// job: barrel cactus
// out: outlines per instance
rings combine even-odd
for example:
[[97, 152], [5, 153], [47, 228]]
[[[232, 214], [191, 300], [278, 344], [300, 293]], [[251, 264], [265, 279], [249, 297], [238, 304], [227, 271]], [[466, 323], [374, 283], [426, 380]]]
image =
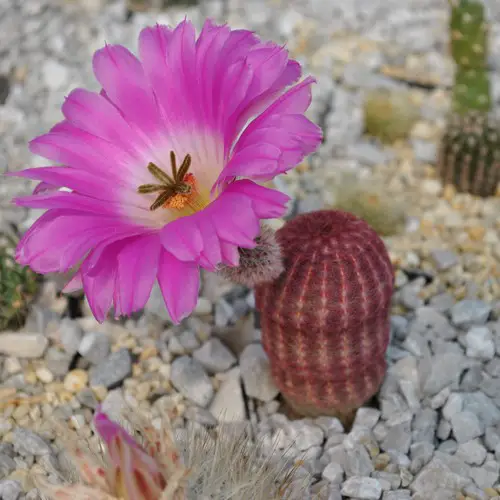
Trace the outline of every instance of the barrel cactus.
[[442, 139], [438, 159], [438, 172], [444, 184], [453, 184], [459, 192], [468, 192], [474, 195], [485, 197], [495, 195], [500, 178], [500, 131], [498, 121], [486, 114], [474, 111], [464, 115], [454, 115], [450, 120], [446, 131]]
[[349, 213], [335, 210], [322, 210], [301, 215], [285, 224], [276, 234], [284, 259], [284, 271], [274, 282], [261, 284], [256, 287], [256, 305], [261, 315], [262, 337], [264, 348], [269, 358], [273, 377], [284, 398], [295, 412], [303, 416], [334, 415], [348, 423], [357, 409], [376, 393], [384, 377], [386, 366], [385, 354], [389, 339], [389, 318], [394, 279], [393, 269], [383, 241], [367, 223]]
[[458, 113], [465, 114], [472, 110], [486, 112], [490, 111], [491, 105], [491, 98], [489, 76], [486, 69], [463, 68], [458, 67], [455, 76], [455, 81], [452, 92], [453, 110]]

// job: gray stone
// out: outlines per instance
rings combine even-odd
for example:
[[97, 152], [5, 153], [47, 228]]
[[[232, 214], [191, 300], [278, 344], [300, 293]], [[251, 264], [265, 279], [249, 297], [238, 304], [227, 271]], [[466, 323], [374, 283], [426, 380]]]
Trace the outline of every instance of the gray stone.
[[214, 390], [211, 381], [201, 364], [197, 361], [188, 356], [182, 356], [173, 361], [171, 369], [171, 382], [176, 389], [188, 399], [202, 407], [207, 407], [214, 395]]
[[484, 442], [487, 447], [490, 451], [495, 451], [500, 444], [500, 435], [496, 427], [490, 426], [485, 429]]
[[490, 305], [483, 301], [474, 299], [464, 299], [454, 305], [451, 309], [451, 317], [453, 324], [460, 328], [467, 329], [475, 325], [482, 325], [486, 323], [491, 311], [491, 305]]
[[48, 345], [48, 340], [44, 335], [39, 333], [11, 332], [0, 333], [0, 354], [13, 357], [22, 358], [38, 358], [42, 357]]
[[193, 357], [206, 369], [208, 373], [216, 373], [223, 372], [227, 370], [236, 363], [236, 358], [231, 352], [219, 339], [214, 337], [209, 340], [193, 353]]
[[500, 411], [492, 399], [479, 390], [474, 392], [463, 394], [464, 406], [464, 410], [470, 411], [476, 415], [484, 426], [488, 426], [500, 423]]
[[298, 450], [303, 451], [307, 450], [312, 447], [322, 445], [324, 438], [324, 434], [322, 429], [317, 425], [312, 424], [304, 420], [297, 420], [289, 423], [286, 429], [286, 432], [289, 437], [294, 443]]
[[441, 271], [446, 270], [456, 265], [459, 261], [457, 254], [453, 251], [441, 249], [435, 249], [431, 250], [430, 254], [435, 263], [437, 268]]
[[247, 395], [262, 401], [267, 402], [273, 399], [278, 395], [279, 391], [271, 376], [269, 361], [265, 352], [261, 344], [249, 344], [243, 351], [240, 356], [240, 362], [241, 374], [243, 379], [245, 391]]
[[436, 411], [427, 407], [420, 410], [415, 416], [412, 423], [412, 438], [414, 442], [419, 442], [424, 441], [432, 443], [434, 442], [437, 427], [438, 415]]
[[153, 314], [157, 316], [161, 319], [167, 322], [171, 322], [171, 319], [166, 307], [164, 299], [159, 286], [157, 282], [153, 286], [152, 291], [148, 300], [145, 307], [145, 311], [149, 313]]
[[111, 343], [109, 338], [105, 333], [97, 332], [89, 332], [84, 335], [79, 346], [78, 351], [82, 357], [91, 363], [96, 365], [105, 361], [110, 353]]
[[206, 410], [205, 408], [201, 408], [197, 406], [189, 406], [184, 413], [184, 417], [188, 420], [196, 422], [202, 425], [212, 427], [217, 425], [217, 420], [210, 411]]
[[381, 448], [386, 451], [393, 450], [406, 454], [408, 452], [411, 442], [412, 438], [410, 428], [410, 422], [407, 421], [396, 425], [388, 429], [387, 436], [383, 440], [381, 444]]
[[178, 339], [183, 348], [185, 353], [190, 353], [194, 350], [198, 348], [200, 344], [196, 336], [191, 330], [185, 330], [178, 335]]
[[390, 491], [386, 491], [383, 493], [382, 500], [411, 500], [411, 492], [410, 490], [402, 489], [403, 490]]
[[[439, 445], [438, 450], [443, 453], [450, 454], [451, 454], [455, 453], [458, 447], [458, 445], [456, 441], [452, 439], [448, 439], [444, 441]], [[450, 429], [451, 431], [451, 427], [450, 425]]]
[[449, 437], [451, 433], [451, 425], [447, 420], [441, 419], [439, 422], [436, 432], [436, 436], [441, 440], [443, 441], [449, 438]]
[[344, 472], [340, 464], [333, 462], [326, 466], [322, 473], [322, 477], [328, 481], [332, 483], [341, 483], [344, 476]]
[[411, 140], [416, 160], [426, 163], [434, 163], [436, 159], [437, 153], [437, 146], [435, 142], [419, 139], [415, 138]]
[[42, 66], [42, 74], [45, 85], [52, 91], [57, 90], [63, 89], [67, 85], [69, 78], [69, 71], [67, 67], [63, 65], [58, 61], [54, 59], [47, 59]]
[[355, 498], [361, 500], [379, 500], [382, 494], [382, 487], [380, 483], [377, 479], [365, 477], [354, 476], [347, 479], [343, 484], [341, 490], [342, 495], [352, 498]]
[[345, 472], [348, 477], [353, 476], [368, 476], [374, 471], [374, 467], [370, 457], [365, 447], [361, 445], [355, 445], [354, 447], [346, 450], [346, 459]]
[[77, 398], [81, 405], [90, 409], [94, 410], [98, 407], [99, 403], [94, 392], [89, 388], [85, 388], [77, 393]]
[[467, 349], [467, 356], [488, 361], [494, 358], [495, 352], [495, 346], [492, 333], [487, 326], [476, 326], [471, 328], [470, 328], [465, 337], [465, 341]]
[[44, 439], [34, 432], [28, 429], [18, 427], [13, 431], [12, 440], [15, 449], [22, 455], [29, 455], [40, 456], [50, 454], [52, 450], [49, 444]]
[[225, 377], [221, 384], [210, 405], [210, 412], [220, 421], [241, 421], [245, 420], [246, 416], [245, 404], [242, 392], [239, 367], [236, 367], [225, 374]]
[[432, 396], [453, 383], [458, 383], [459, 378], [464, 367], [464, 359], [462, 355], [454, 352], [444, 352], [433, 357], [430, 373], [424, 384], [423, 391], [426, 395]]
[[321, 416], [314, 419], [314, 423], [322, 429], [324, 433], [328, 438], [334, 435], [338, 435], [343, 433], [344, 429], [343, 425], [338, 418], [334, 417]]
[[431, 459], [433, 455], [434, 451], [434, 443], [425, 442], [419, 442], [413, 443], [410, 447], [410, 453], [411, 459], [410, 470], [413, 474], [417, 474]]
[[23, 492], [22, 486], [19, 482], [15, 480], [6, 479], [0, 481], [0, 498], [3, 500], [16, 500], [20, 499]]
[[442, 489], [451, 491], [455, 494], [468, 483], [468, 479], [465, 478], [456, 473], [451, 471], [449, 467], [440, 459], [434, 457], [418, 474], [410, 486], [411, 491], [425, 498], [438, 498], [433, 496], [438, 489]]
[[419, 307], [415, 312], [415, 319], [411, 326], [411, 330], [416, 330], [423, 334], [431, 333], [432, 337], [436, 335], [440, 338], [446, 340], [451, 340], [456, 338], [457, 334], [456, 329], [451, 325], [446, 317], [440, 312], [429, 306]]
[[16, 463], [9, 455], [1, 453], [3, 454], [0, 454], [0, 480], [3, 479], [16, 469]]
[[429, 301], [429, 305], [434, 309], [441, 312], [448, 312], [452, 308], [455, 303], [455, 301], [452, 295], [446, 292], [433, 296]]
[[496, 357], [495, 357], [490, 361], [489, 361], [485, 367], [486, 370], [488, 374], [495, 378], [500, 378], [500, 358]]
[[353, 425], [353, 428], [360, 426], [365, 427], [369, 429], [373, 429], [379, 420], [381, 414], [380, 410], [374, 408], [366, 407], [362, 407], [357, 410]]
[[446, 403], [442, 409], [442, 414], [444, 418], [450, 421], [453, 416], [461, 412], [463, 408], [463, 399], [462, 394], [458, 393], [451, 393]]
[[372, 473], [372, 477], [376, 478], [389, 484], [391, 489], [398, 489], [401, 485], [401, 476], [397, 473], [393, 473], [385, 471], [379, 471], [377, 470]]
[[67, 353], [72, 355], [77, 352], [83, 335], [83, 331], [81, 327], [74, 321], [65, 317], [61, 322], [59, 329], [60, 333], [60, 341], [64, 349]]
[[498, 462], [494, 460], [488, 460], [480, 467], [472, 467], [470, 470], [470, 476], [474, 481], [478, 487], [483, 488], [490, 488], [494, 485], [498, 483], [498, 479], [500, 470], [500, 466]]
[[74, 356], [66, 352], [55, 347], [49, 347], [46, 352], [44, 357], [46, 365], [53, 375], [58, 376], [64, 376], [68, 373], [70, 365]]
[[446, 402], [452, 390], [448, 387], [446, 387], [434, 396], [432, 398], [430, 402], [430, 407], [433, 409], [438, 409], [442, 407]]
[[459, 444], [458, 448], [456, 452], [456, 457], [462, 459], [466, 463], [472, 465], [482, 465], [486, 458], [487, 454], [487, 450], [481, 443], [479, 439], [474, 439], [464, 443]]
[[482, 435], [483, 431], [483, 428], [477, 416], [473, 413], [469, 411], [464, 411], [451, 416], [451, 423], [454, 436], [458, 443], [464, 443]]
[[122, 348], [110, 354], [108, 358], [92, 368], [89, 373], [90, 386], [104, 386], [109, 389], [115, 388], [121, 384], [123, 380], [131, 375], [132, 371], [132, 360], [129, 350], [125, 348]]
[[229, 324], [232, 319], [234, 315], [234, 311], [230, 303], [222, 298], [215, 304], [215, 325], [218, 327], [225, 327]]

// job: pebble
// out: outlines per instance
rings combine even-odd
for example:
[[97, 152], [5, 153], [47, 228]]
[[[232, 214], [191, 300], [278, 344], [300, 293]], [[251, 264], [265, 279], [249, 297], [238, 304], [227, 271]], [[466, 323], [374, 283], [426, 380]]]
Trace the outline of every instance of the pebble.
[[23, 491], [21, 484], [16, 480], [10, 480], [7, 479], [0, 481], [0, 498], [3, 500], [17, 500], [21, 498]]
[[495, 354], [495, 346], [492, 333], [487, 326], [477, 326], [469, 329], [465, 337], [465, 342], [467, 349], [467, 356], [487, 361], [492, 360]]
[[48, 345], [48, 340], [44, 335], [37, 333], [11, 332], [0, 333], [0, 353], [8, 356], [20, 358], [38, 358], [42, 357]]
[[458, 255], [454, 252], [449, 250], [433, 249], [435, 250], [431, 250], [430, 254], [439, 271], [443, 271], [451, 268], [459, 263]]
[[16, 469], [16, 463], [9, 455], [2, 453], [0, 453], [0, 480], [3, 479]]
[[96, 365], [105, 361], [108, 356], [109, 356], [111, 345], [109, 337], [105, 333], [97, 332], [88, 332], [83, 337], [78, 347], [78, 351], [81, 356], [91, 363]]
[[254, 343], [247, 346], [240, 355], [239, 361], [246, 394], [261, 401], [266, 402], [270, 401], [278, 395], [279, 391], [271, 376], [269, 361], [265, 352], [261, 344]]
[[337, 463], [333, 462], [325, 467], [322, 473], [322, 477], [332, 483], [338, 484], [341, 483], [344, 477], [344, 472], [341, 465]]
[[451, 309], [451, 319], [454, 325], [461, 328], [466, 329], [470, 328], [475, 325], [482, 325], [486, 323], [490, 314], [492, 309], [490, 305], [481, 300], [465, 299], [455, 304]]
[[59, 328], [60, 332], [60, 341], [64, 349], [67, 353], [71, 355], [75, 354], [78, 350], [83, 336], [83, 330], [76, 322], [69, 320], [66, 317], [61, 323]]
[[214, 396], [214, 389], [210, 380], [202, 365], [196, 360], [188, 356], [182, 356], [173, 360], [171, 371], [171, 382], [176, 389], [189, 400], [202, 407], [207, 407]]
[[52, 449], [48, 443], [38, 435], [29, 429], [18, 427], [13, 431], [12, 438], [12, 442], [14, 446], [14, 449], [24, 455], [29, 454], [36, 456], [46, 455], [52, 453]]
[[212, 374], [226, 371], [235, 364], [237, 360], [230, 350], [216, 337], [210, 339], [194, 352], [193, 356], [207, 371], [207, 372]]
[[236, 367], [227, 372], [210, 405], [210, 412], [220, 421], [228, 422], [235, 421], [244, 421], [246, 417], [245, 403], [243, 397], [240, 374], [240, 369]]
[[354, 476], [347, 479], [343, 484], [341, 490], [341, 494], [351, 498], [362, 500], [377, 500], [381, 498], [382, 492], [382, 487], [380, 483], [377, 479], [366, 477], [360, 477]]
[[68, 373], [64, 379], [63, 385], [65, 389], [72, 393], [76, 393], [82, 391], [86, 386], [88, 382], [89, 378], [88, 373], [84, 370], [79, 369], [75, 369]]
[[111, 353], [109, 357], [97, 365], [91, 368], [89, 375], [90, 386], [103, 386], [109, 389], [115, 388], [122, 383], [124, 379], [130, 376], [132, 372], [132, 360], [129, 350], [125, 348], [118, 349], [118, 351]]
[[483, 431], [481, 424], [477, 416], [473, 413], [469, 411], [464, 411], [459, 413], [458, 413], [451, 416], [451, 424], [454, 437], [459, 444], [469, 441], [482, 435]]
[[461, 459], [466, 463], [472, 465], [482, 465], [486, 458], [487, 454], [487, 450], [481, 443], [479, 439], [473, 439], [473, 440], [463, 443], [459, 445], [456, 452], [456, 456]]

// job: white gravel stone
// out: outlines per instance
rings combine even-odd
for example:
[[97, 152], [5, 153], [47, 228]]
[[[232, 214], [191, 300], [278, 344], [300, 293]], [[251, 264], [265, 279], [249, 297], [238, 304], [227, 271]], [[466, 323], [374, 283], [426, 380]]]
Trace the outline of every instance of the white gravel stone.
[[237, 366], [226, 373], [224, 379], [214, 397], [210, 405], [210, 412], [220, 421], [228, 422], [235, 421], [243, 421], [246, 417], [245, 405], [241, 385], [240, 370]]
[[333, 462], [326, 466], [322, 473], [322, 477], [332, 483], [336, 483], [337, 484], [342, 482], [344, 476], [344, 472], [340, 464]]
[[254, 343], [247, 346], [240, 355], [240, 366], [246, 394], [249, 396], [265, 402], [271, 401], [278, 395], [279, 391], [272, 378], [270, 370], [269, 361], [261, 344]]
[[9, 356], [21, 358], [40, 358], [44, 353], [48, 345], [48, 340], [44, 335], [37, 333], [9, 332], [0, 333], [0, 353]]
[[238, 361], [232, 353], [219, 339], [214, 337], [209, 340], [193, 353], [193, 357], [210, 373], [217, 373], [226, 371]]
[[467, 349], [467, 356], [487, 361], [492, 360], [495, 354], [495, 346], [492, 333], [488, 327], [484, 326], [478, 326], [470, 328], [465, 337], [465, 341]]
[[214, 390], [211, 381], [200, 363], [188, 356], [183, 356], [176, 359], [172, 362], [171, 375], [171, 381], [175, 388], [188, 399], [202, 407], [207, 407], [213, 398]]
[[458, 443], [464, 443], [482, 435], [483, 431], [481, 424], [477, 416], [473, 413], [469, 411], [465, 411], [455, 414], [451, 418], [451, 423], [454, 436]]
[[341, 490], [342, 495], [361, 500], [377, 500], [381, 498], [382, 492], [382, 486], [378, 480], [373, 478], [352, 476], [343, 483]]

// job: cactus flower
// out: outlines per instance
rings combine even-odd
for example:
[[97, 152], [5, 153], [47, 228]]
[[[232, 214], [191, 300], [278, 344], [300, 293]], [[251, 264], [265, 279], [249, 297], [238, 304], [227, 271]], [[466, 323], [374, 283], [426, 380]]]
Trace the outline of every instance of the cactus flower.
[[206, 21], [198, 37], [187, 19], [174, 28], [159, 25], [145, 28], [139, 35], [139, 57], [121, 45], [107, 45], [93, 55], [93, 70], [102, 90], [98, 93], [82, 89], [73, 89], [61, 107], [65, 119], [30, 143], [30, 150], [56, 164], [10, 174], [40, 181], [32, 195], [15, 199], [16, 205], [47, 210], [24, 235], [17, 248], [16, 260], [39, 273], [64, 272], [79, 268], [64, 290], [83, 289], [96, 320], [103, 321], [112, 307], [117, 317], [143, 309], [157, 280], [173, 323], [178, 323], [194, 309], [198, 296], [200, 267], [213, 272], [219, 265], [238, 266], [240, 248], [255, 248], [261, 220], [279, 217], [285, 213], [288, 196], [259, 184], [291, 169], [319, 146], [322, 131], [303, 115], [310, 104], [312, 77], [301, 79], [301, 64], [289, 58], [284, 47], [260, 41], [254, 33]]

